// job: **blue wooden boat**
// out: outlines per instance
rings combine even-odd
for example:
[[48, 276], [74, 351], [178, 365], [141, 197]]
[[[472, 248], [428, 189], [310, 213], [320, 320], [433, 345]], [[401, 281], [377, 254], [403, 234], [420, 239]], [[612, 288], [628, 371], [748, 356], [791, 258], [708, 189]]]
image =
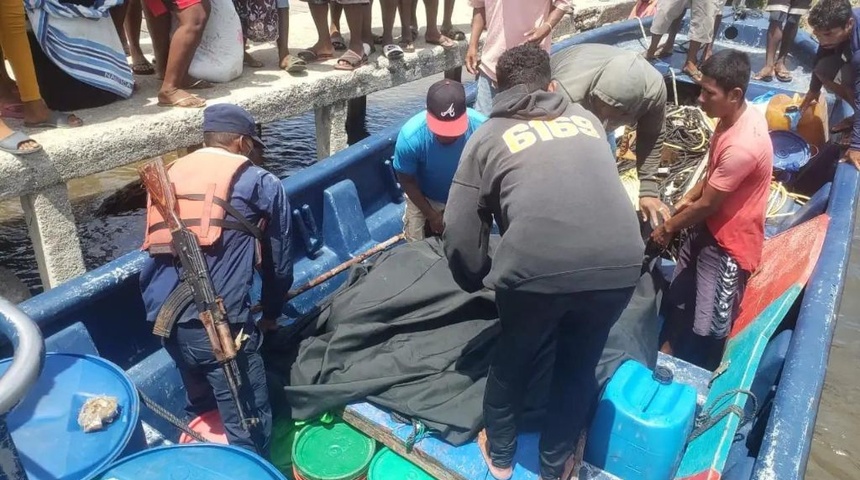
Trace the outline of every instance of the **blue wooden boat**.
[[[831, 180], [804, 208], [793, 207], [774, 229], [786, 229], [826, 212], [828, 218], [822, 251], [803, 290], [797, 289], [799, 307], [787, 313], [786, 327], [778, 336], [763, 338], [771, 354], [753, 372], [760, 388], [776, 390], [771, 410], [757, 413], [737, 434], [751, 439], [750, 429], [757, 428], [765, 433], [756, 441], [731, 442], [721, 460], [722, 468], [686, 478], [781, 479], [803, 478], [805, 472], [852, 239], [858, 186], [858, 171], [842, 163]], [[38, 331], [33, 329], [30, 320], [40, 328], [48, 352], [99, 356], [122, 368], [140, 390], [176, 415], [183, 411], [184, 396], [178, 372], [145, 321], [137, 280], [145, 254], [135, 251], [16, 306], [0, 301], [0, 330], [8, 339], [0, 356], [15, 356], [0, 380], [0, 459], [13, 451], [4, 420], [34, 382], [44, 362]], [[389, 162], [400, 123], [282, 181], [293, 207], [296, 286], [300, 285], [400, 233], [404, 199]], [[454, 448], [430, 436], [414, 447], [423, 459], [451, 473], [446, 478], [489, 479], [475, 444]], [[727, 9], [717, 47], [736, 47], [750, 53], [754, 67], [763, 63], [767, 21], [752, 14], [743, 19]], [[607, 43], [641, 51], [650, 20], [632, 20], [595, 29], [554, 45], [557, 50], [581, 43]], [[770, 91], [792, 94], [805, 92], [817, 43], [801, 31], [793, 57], [795, 81], [788, 84], [752, 82], [748, 94], [750, 99]], [[344, 414], [353, 422], [387, 432], [386, 443], [402, 441], [408, 432], [399, 431], [385, 412], [368, 403], [348, 406]], [[307, 314], [343, 282], [341, 274], [292, 300], [283, 313], [292, 320]], [[661, 357], [659, 363], [672, 366], [677, 380], [695, 386], [701, 403], [705, 403], [713, 374], [671, 357]], [[173, 427], [147, 409], [139, 411], [150, 448], [178, 438]], [[521, 443], [514, 479], [537, 479], [535, 439], [526, 435]], [[679, 73], [683, 55], [679, 54], [656, 66], [676, 81], [675, 89], [688, 91], [692, 84]], [[845, 117], [851, 108], [830, 98], [831, 123]], [[586, 468], [584, 478], [613, 478], [597, 469]], [[18, 479], [22, 473], [5, 472], [0, 464], [0, 479]], [[738, 30], [733, 41], [725, 37], [726, 28]], [[65, 478], [92, 478], [82, 474]]]

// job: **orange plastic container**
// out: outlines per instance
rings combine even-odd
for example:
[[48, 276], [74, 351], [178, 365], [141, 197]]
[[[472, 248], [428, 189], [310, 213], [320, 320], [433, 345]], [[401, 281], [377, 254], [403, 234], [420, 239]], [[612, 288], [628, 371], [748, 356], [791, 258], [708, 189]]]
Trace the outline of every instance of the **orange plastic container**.
[[823, 93], [819, 98], [818, 104], [807, 110], [798, 122], [796, 129], [792, 130], [790, 117], [785, 114], [800, 107], [803, 99], [800, 95], [796, 94], [792, 98], [784, 94], [777, 94], [771, 98], [767, 106], [766, 117], [770, 130], [785, 130], [794, 131], [812, 145], [821, 148], [827, 140], [829, 127], [826, 101]]
[[[209, 442], [226, 445], [228, 442], [218, 410], [212, 410], [201, 415], [192, 420], [188, 425], [190, 429], [199, 434]], [[183, 432], [179, 439], [179, 443], [183, 444], [196, 442], [197, 441]]]

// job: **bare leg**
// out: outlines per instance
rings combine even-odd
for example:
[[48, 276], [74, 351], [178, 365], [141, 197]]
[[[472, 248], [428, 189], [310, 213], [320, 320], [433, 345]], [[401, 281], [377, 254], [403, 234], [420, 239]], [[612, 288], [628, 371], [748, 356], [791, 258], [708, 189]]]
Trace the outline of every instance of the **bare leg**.
[[340, 25], [341, 15], [343, 11], [343, 7], [339, 4], [335, 2], [332, 2], [330, 7], [331, 17], [331, 22], [329, 28], [329, 32], [331, 36], [333, 36], [340, 33], [341, 31]]
[[133, 65], [148, 65], [149, 63], [142, 50], [140, 45], [141, 27], [143, 19], [143, 13], [141, 0], [127, 0], [128, 8], [124, 21], [123, 28], [128, 44], [129, 52], [131, 56]]
[[171, 21], [172, 21], [170, 14], [165, 14], [155, 18], [147, 9], [144, 9], [144, 14], [147, 21], [149, 33], [152, 41], [154, 57], [156, 61], [154, 65], [157, 77], [163, 79], [165, 75], [165, 71], [167, 64], [167, 59], [169, 54]]
[[795, 21], [791, 21], [787, 22], [783, 30], [780, 48], [775, 65], [775, 71], [782, 80], [787, 81], [791, 81], [791, 75], [786, 64], [787, 57], [793, 47], [796, 34], [798, 30], [799, 18]]
[[663, 46], [660, 52], [658, 52], [658, 56], [669, 56], [673, 53], [677, 35], [680, 30], [683, 17], [683, 13], [682, 15], [673, 21], [670, 27], [666, 41]]
[[413, 33], [411, 27], [411, 19], [413, 15], [412, 6], [412, 0], [400, 0], [400, 10], [401, 34], [401, 45], [412, 46], [411, 50], [414, 50], [414, 42]]
[[453, 28], [452, 20], [453, 12], [455, 4], [455, 0], [444, 0], [443, 20], [441, 26], [441, 30], [447, 32], [451, 31]]
[[656, 34], [651, 34], [651, 41], [649, 46], [645, 54], [645, 58], [649, 60], [656, 58], [656, 53], [659, 46], [662, 35]]
[[699, 42], [691, 40], [689, 44], [686, 60], [681, 72], [688, 74], [697, 84], [701, 79], [701, 73], [698, 68], [697, 64], [698, 52], [701, 45]]
[[[308, 49], [314, 52], [318, 56], [324, 56], [331, 57], [334, 53], [334, 49], [329, 31], [328, 14], [329, 8], [328, 4], [318, 4], [310, 3], [309, 7], [318, 35], [318, 42]], [[331, 4], [333, 9], [335, 4]]]
[[766, 57], [766, 61], [763, 67], [753, 78], [757, 80], [771, 80], [774, 72], [775, 57], [783, 35], [783, 24], [778, 21], [770, 20], [767, 36]]
[[[179, 11], [176, 15], [179, 21], [179, 26], [174, 33], [170, 41], [169, 50], [163, 83], [158, 94], [159, 101], [166, 103], [174, 103], [191, 95], [180, 89], [185, 84], [188, 71], [197, 47], [199, 46], [208, 17], [210, 9], [208, 0], [204, 0], [200, 3]], [[195, 106], [200, 104], [195, 101]]]
[[110, 14], [124, 51], [129, 54], [129, 47], [124, 28], [124, 24], [128, 7], [128, 2], [123, 2], [123, 3], [110, 9]]
[[715, 17], [715, 21], [713, 29], [713, 35], [711, 41], [706, 45], [703, 54], [702, 62], [708, 60], [711, 56], [713, 52], [713, 49], [719, 27], [722, 21], [722, 16], [723, 15], [719, 14]]
[[393, 34], [393, 30], [395, 18], [397, 15], [397, 9], [399, 0], [380, 0], [382, 11], [382, 27], [383, 25], [382, 41], [384, 45], [392, 44], [394, 43]]
[[438, 27], [437, 23], [439, 0], [426, 0], [424, 1], [426, 12], [426, 23], [425, 40], [429, 43], [440, 43], [443, 37]]
[[367, 9], [366, 5], [357, 4], [343, 5], [344, 12], [346, 17], [347, 25], [350, 31], [349, 49], [361, 57], [364, 57], [363, 39], [364, 19]]
[[361, 37], [363, 42], [369, 45], [373, 50], [374, 40], [372, 29], [372, 7], [373, 3], [372, 1], [365, 5], [364, 4], [365, 11], [363, 15], [363, 22], [362, 33]]

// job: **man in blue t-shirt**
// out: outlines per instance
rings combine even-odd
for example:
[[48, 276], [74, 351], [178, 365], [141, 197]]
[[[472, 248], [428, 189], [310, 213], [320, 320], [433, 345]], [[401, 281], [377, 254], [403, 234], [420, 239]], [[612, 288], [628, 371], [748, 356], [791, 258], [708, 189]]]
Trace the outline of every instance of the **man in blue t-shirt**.
[[443, 233], [443, 213], [454, 175], [457, 169], [462, 150], [471, 135], [487, 118], [467, 107], [464, 87], [461, 83], [446, 79], [431, 85], [427, 97], [427, 110], [412, 117], [402, 128], [397, 139], [394, 158], [394, 165], [398, 178], [407, 197], [406, 208], [403, 220], [407, 242], [425, 239], [425, 225], [434, 236]]
[[832, 127], [831, 133], [848, 132], [850, 137], [849, 148], [844, 157], [860, 169], [860, 117], [856, 114], [860, 106], [860, 50], [860, 9], [852, 9], [850, 0], [821, 0], [809, 11], [808, 22], [819, 42], [815, 65], [808, 90], [801, 106], [801, 113], [818, 101], [822, 86], [850, 104], [855, 109], [855, 115]]

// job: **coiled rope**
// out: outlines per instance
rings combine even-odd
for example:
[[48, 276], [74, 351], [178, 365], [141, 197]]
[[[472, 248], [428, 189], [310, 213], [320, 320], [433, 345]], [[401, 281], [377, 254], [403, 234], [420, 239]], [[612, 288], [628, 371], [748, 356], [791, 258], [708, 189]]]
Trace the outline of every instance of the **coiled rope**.
[[[691, 177], [695, 173], [700, 162], [708, 151], [712, 128], [699, 108], [688, 106], [667, 105], [667, 110], [664, 143], [664, 148], [670, 150], [669, 159], [664, 158], [661, 162], [659, 188], [664, 203], [673, 204], [680, 200]], [[617, 168], [628, 191], [633, 187], [633, 180], [630, 171], [636, 168], [636, 161], [622, 157], [617, 164]], [[635, 155], [635, 130], [629, 127], [619, 142], [619, 151], [623, 157], [628, 151]]]

